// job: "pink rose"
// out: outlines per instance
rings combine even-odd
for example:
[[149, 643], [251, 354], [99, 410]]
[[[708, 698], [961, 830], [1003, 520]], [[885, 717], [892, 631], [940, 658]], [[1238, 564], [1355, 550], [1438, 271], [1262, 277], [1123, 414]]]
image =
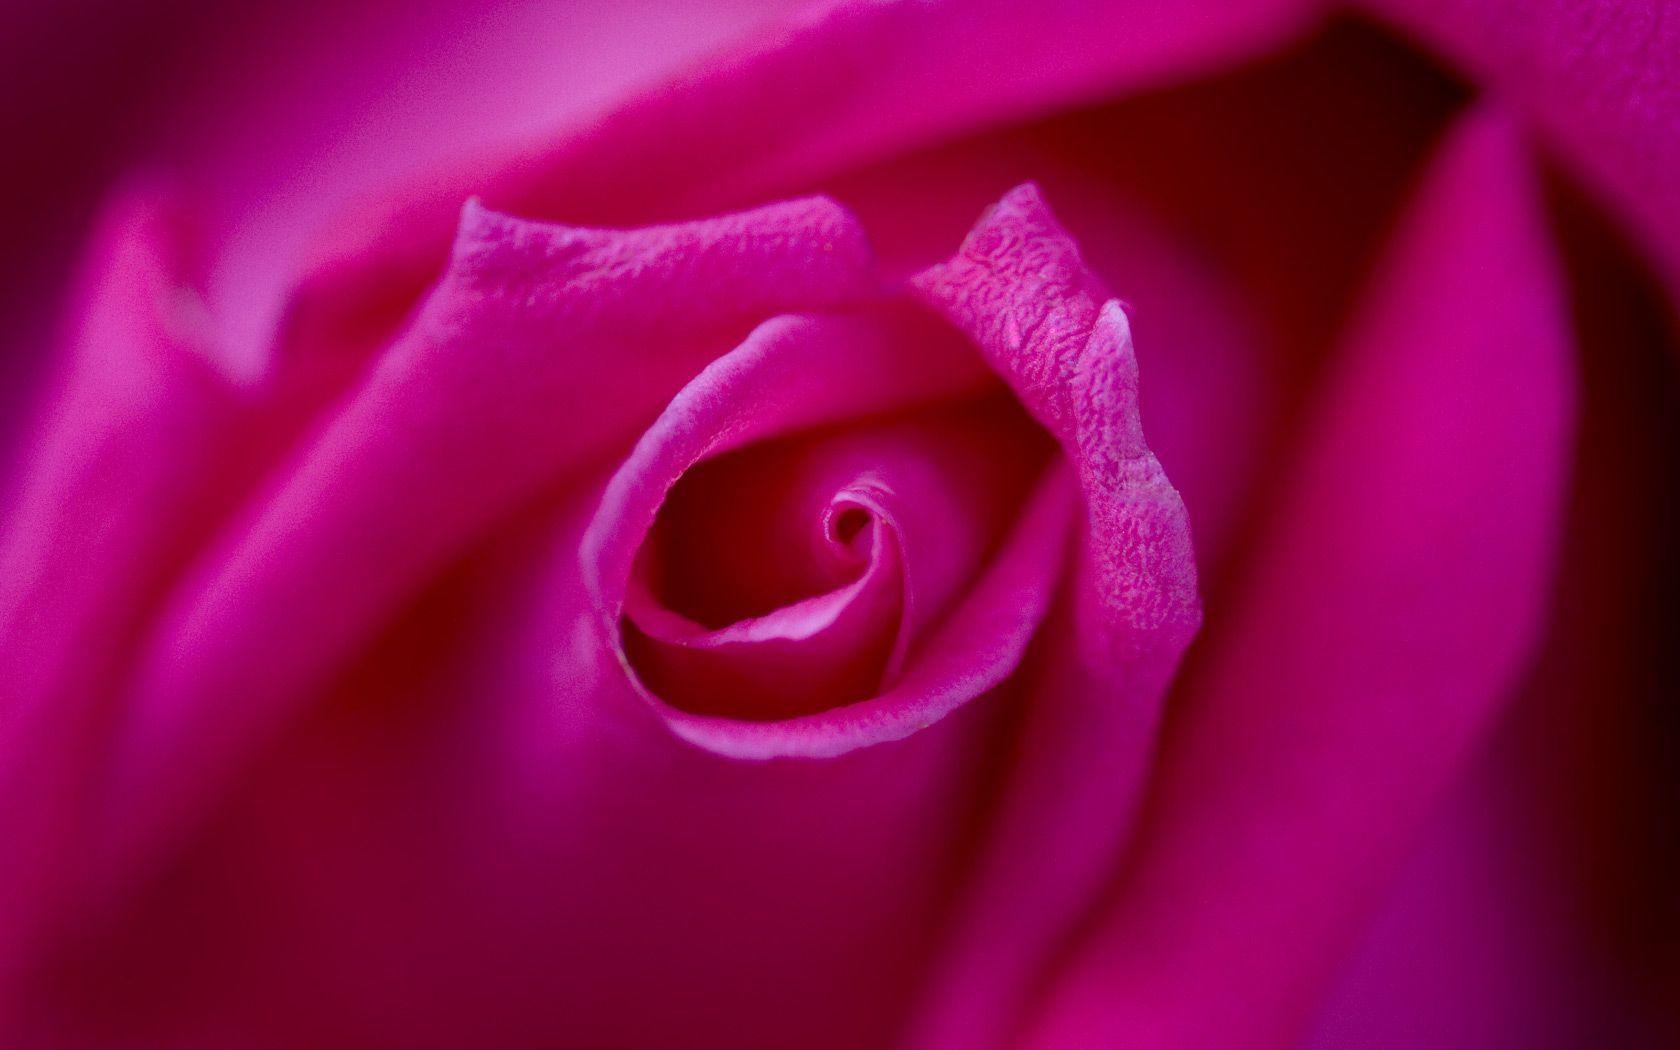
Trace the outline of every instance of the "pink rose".
[[[896, 1], [768, 10], [583, 4], [82, 12], [6, 11], [21, 165], [7, 340], [33, 348], [56, 287], [53, 248], [96, 187], [105, 199], [71, 290], [61, 354], [31, 386], [32, 348], [6, 363], [7, 405], [40, 404], [14, 435], [0, 555], [0, 1031], [5, 1045], [977, 1048], [1655, 1045], [1677, 980], [1673, 772], [1679, 451], [1672, 306], [1680, 286], [1680, 14], [1591, 3], [1379, 2], [1357, 17], [1303, 0], [1113, 5]], [[174, 63], [179, 85], [135, 102], [126, 71]], [[126, 27], [122, 45], [80, 30], [95, 23]]]

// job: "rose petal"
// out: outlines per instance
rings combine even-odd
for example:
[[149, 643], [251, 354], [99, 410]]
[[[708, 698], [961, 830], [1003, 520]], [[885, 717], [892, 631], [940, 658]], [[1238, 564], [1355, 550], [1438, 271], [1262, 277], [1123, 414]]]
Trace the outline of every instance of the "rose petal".
[[[869, 698], [897, 680], [910, 653], [975, 577], [1013, 519], [1048, 455], [1048, 443], [1006, 394], [934, 405], [889, 418], [861, 419], [829, 433], [797, 435], [714, 462], [684, 478], [684, 495], [661, 508], [662, 525], [644, 541], [624, 607], [629, 664], [658, 698], [690, 712], [758, 719], [808, 714]], [[678, 598], [701, 601], [709, 629], [660, 604], [644, 569], [656, 552], [666, 586], [681, 582]], [[672, 410], [686, 417], [695, 403], [731, 401], [749, 413], [761, 402], [702, 379], [699, 389], [679, 396]], [[824, 587], [850, 577], [851, 583], [811, 597], [810, 580], [826, 566]], [[894, 356], [918, 351], [918, 342], [903, 342]], [[659, 492], [663, 486], [641, 478], [642, 492]], [[745, 585], [749, 603], [728, 600]], [[667, 428], [656, 423], [648, 438], [656, 442]]]
[[1632, 1012], [1614, 998], [1625, 989], [1604, 980], [1603, 959], [1572, 924], [1575, 907], [1556, 883], [1560, 860], [1544, 829], [1553, 819], [1538, 806], [1545, 793], [1513, 767], [1511, 748], [1496, 746], [1441, 807], [1392, 881], [1346, 964], [1340, 966], [1303, 1050], [1410, 1050], [1422, 1046], [1450, 1046], [1467, 1050], [1576, 1050], [1584, 1046], [1659, 1047], [1660, 1039], [1639, 1036]]
[[[866, 317], [778, 318], [701, 374], [672, 403], [609, 485], [582, 547], [584, 571], [609, 645], [616, 649], [630, 579], [666, 493], [696, 462], [718, 450], [794, 426], [893, 408], [996, 383], [953, 333], [925, 317], [909, 330]], [[894, 576], [902, 574], [902, 607], [892, 615], [897, 640], [884, 668], [889, 674], [906, 659], [907, 648], [971, 579], [996, 527], [987, 523], [1016, 512], [999, 480], [1022, 472], [1007, 465], [1031, 450], [1031, 434], [1015, 438], [1023, 424], [993, 411], [970, 425], [995, 428], [964, 436], [960, 417], [939, 427], [916, 415], [897, 427], [880, 424], [835, 438], [827, 447], [837, 473], [827, 490], [872, 512], [882, 541], [890, 539]], [[956, 614], [957, 629], [979, 631], [972, 668], [955, 666], [949, 640], [934, 639], [886, 694], [842, 709], [776, 712], [800, 715], [772, 727], [650, 700], [676, 731], [699, 744], [741, 757], [832, 754], [911, 733], [988, 688], [1017, 660], [1031, 626], [1047, 605], [1061, 546], [1052, 530], [1061, 498], [1050, 485], [1011, 534], [992, 569], [1012, 582], [978, 586], [968, 601], [988, 602], [1005, 591], [1017, 602], [1025, 591], [1037, 591], [1003, 621], [979, 610]], [[759, 655], [777, 676], [786, 672], [787, 645]], [[850, 665], [838, 651], [811, 657], [807, 673], [828, 664]], [[874, 634], [851, 632], [852, 662], [867, 659], [858, 647]], [[1012, 549], [1025, 541], [1044, 546], [1032, 556]], [[975, 470], [976, 455], [990, 462], [990, 474]], [[846, 597], [880, 593], [869, 587]]]
[[[782, 1047], [840, 1050], [892, 1045], [954, 880], [958, 831], [974, 819], [996, 716], [1014, 695], [983, 699], [903, 741], [821, 761], [742, 762], [679, 739], [641, 698], [601, 639], [577, 554], [605, 478], [587, 478], [492, 532], [466, 563], [410, 602], [354, 667], [223, 796], [221, 811], [147, 888], [66, 948], [29, 992], [40, 1047], [124, 1041], [175, 1046], [332, 1046], [365, 1025], [387, 1043], [406, 1046]], [[1020, 545], [1027, 556], [1062, 555], [1067, 503], [1055, 528]], [[976, 654], [961, 638], [955, 655], [972, 671]], [[1014, 617], [1018, 605], [1000, 600], [989, 608]]]
[[1255, 496], [1264, 492], [1265, 464], [1291, 447], [1301, 400], [1321, 370], [1389, 221], [1464, 90], [1441, 69], [1371, 23], [1342, 18], [1274, 55], [1166, 90], [1099, 101], [1021, 124], [985, 128], [964, 140], [927, 142], [877, 163], [824, 174], [809, 183], [845, 202], [865, 223], [884, 271], [909, 274], [948, 256], [981, 211], [1013, 186], [1032, 179], [1078, 239], [1086, 265], [1122, 297], [1146, 383], [1141, 406], [1150, 444], [1190, 509], [1203, 587], [1219, 587], [1230, 573], [1231, 541], [1246, 536]]
[[1449, 139], [1371, 293], [1273, 531], [1205, 673], [1192, 684], [1162, 760], [1159, 785], [1114, 905], [1051, 997], [1033, 1047], [1083, 1047], [1118, 1040], [1137, 1046], [1284, 1046], [1296, 1038], [1359, 919], [1427, 811], [1502, 703], [1538, 636], [1560, 519], [1569, 456], [1573, 385], [1563, 301], [1528, 161], [1504, 115], [1481, 111]]
[[915, 278], [915, 291], [965, 330], [1038, 420], [1058, 439], [1078, 478], [1086, 508], [1086, 535], [1064, 630], [1047, 630], [1046, 656], [1028, 683], [1032, 698], [997, 815], [916, 1038], [920, 1046], [974, 1047], [996, 1043], [1056, 945], [1101, 883], [1125, 836], [1153, 738], [1163, 690], [1199, 621], [1196, 572], [1184, 507], [1143, 440], [1138, 402], [1139, 382], [1126, 316], [1085, 267], [1071, 238], [1057, 223], [1033, 186], [1015, 189], [983, 218], [955, 258]]
[[779, 187], [920, 142], [1043, 112], [1089, 97], [1104, 97], [1187, 77], [1265, 50], [1300, 29], [1327, 5], [1318, 0], [1247, 0], [1217, 4], [1085, 3], [1079, 0], [1011, 0], [987, 3], [890, 1], [817, 3], [794, 23], [775, 27], [745, 45], [512, 157], [429, 176], [382, 208], [369, 207], [335, 225], [295, 307], [308, 318], [312, 341], [366, 341], [366, 333], [390, 328], [435, 272], [446, 246], [450, 219], [459, 200], [476, 193], [508, 211], [577, 221], [633, 224], [732, 207]]
[[[335, 667], [378, 629], [397, 606], [490, 523], [627, 438], [691, 374], [764, 314], [864, 297], [871, 291], [866, 247], [854, 222], [832, 202], [810, 198], [691, 224], [623, 232], [550, 226], [508, 218], [468, 204], [450, 270], [397, 343], [280, 481], [226, 536], [174, 603], [149, 647], [105, 793], [106, 845], [115, 851], [101, 869], [114, 877], [213, 794], [212, 787], [311, 697]], [[635, 351], [633, 375], [624, 376], [629, 351]]]
[[621, 628], [627, 665], [655, 698], [689, 712], [762, 720], [791, 717], [837, 707], [868, 696], [880, 688], [901, 629], [904, 584], [898, 542], [891, 529], [875, 528], [869, 570], [859, 579], [840, 588], [713, 631], [678, 618], [649, 599], [626, 604]]
[[182, 273], [179, 230], [158, 193], [138, 189], [115, 200], [90, 247], [89, 267], [59, 380], [6, 510], [0, 541], [0, 766], [0, 811], [9, 815], [0, 842], [0, 1009], [18, 943], [42, 917], [41, 894], [51, 893], [62, 853], [80, 832], [81, 814], [73, 808], [92, 771], [107, 710], [104, 692], [132, 649], [133, 636], [206, 523], [205, 501], [218, 477], [218, 444], [230, 428], [234, 396], [201, 324], [195, 294]]
[[1368, 5], [1437, 46], [1495, 89], [1563, 151], [1566, 161], [1606, 195], [1630, 230], [1659, 258], [1673, 304], [1680, 307], [1680, 23], [1663, 3], [1625, 4], [1572, 0], [1368, 0]]
[[1073, 490], [1063, 469], [1051, 467], [1027, 499], [1020, 518], [986, 568], [948, 618], [938, 625], [893, 687], [868, 700], [817, 714], [771, 722], [754, 722], [682, 713], [668, 717], [672, 729], [686, 740], [719, 754], [751, 760], [783, 757], [832, 758], [862, 747], [901, 739], [926, 728], [1001, 684], [1015, 671], [1049, 610], [1058, 571], [1063, 567], [1063, 544], [1073, 511]]

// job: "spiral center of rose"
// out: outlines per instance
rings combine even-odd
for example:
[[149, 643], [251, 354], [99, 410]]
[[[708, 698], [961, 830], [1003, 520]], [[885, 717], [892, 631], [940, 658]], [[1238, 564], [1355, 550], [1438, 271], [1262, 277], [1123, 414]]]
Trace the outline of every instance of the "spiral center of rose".
[[757, 720], [789, 718], [863, 700], [890, 686], [920, 642], [962, 597], [1012, 523], [1050, 451], [1050, 442], [1007, 394], [989, 393], [779, 437], [699, 462], [683, 474], [667, 495], [634, 562], [623, 611], [626, 652], [644, 685], [665, 701], [688, 712]]

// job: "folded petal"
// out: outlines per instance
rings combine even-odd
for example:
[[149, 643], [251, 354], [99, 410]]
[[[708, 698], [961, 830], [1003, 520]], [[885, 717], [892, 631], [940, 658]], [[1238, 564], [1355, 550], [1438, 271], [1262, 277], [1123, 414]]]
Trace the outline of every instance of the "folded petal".
[[1522, 673], [1543, 621], [1569, 462], [1574, 389], [1562, 295], [1528, 157], [1504, 114], [1482, 110], [1449, 137], [1375, 282], [1240, 601], [1227, 616], [1165, 742], [1158, 783], [1111, 908], [1058, 983], [1027, 1046], [1291, 1046], [1360, 920], [1433, 801], [1441, 794]]
[[1064, 620], [1049, 631], [1025, 687], [1031, 697], [1003, 789], [1002, 803], [970, 887], [917, 1039], [925, 1046], [976, 1047], [998, 1041], [1056, 946], [1109, 873], [1134, 811], [1166, 684], [1199, 622], [1195, 564], [1184, 506], [1144, 441], [1139, 411], [1139, 378], [1126, 315], [1085, 266], [1071, 239], [1030, 184], [1013, 191], [982, 219], [954, 259], [913, 279], [915, 292], [965, 332], [1043, 426], [1058, 439], [1085, 500], [1085, 530]]

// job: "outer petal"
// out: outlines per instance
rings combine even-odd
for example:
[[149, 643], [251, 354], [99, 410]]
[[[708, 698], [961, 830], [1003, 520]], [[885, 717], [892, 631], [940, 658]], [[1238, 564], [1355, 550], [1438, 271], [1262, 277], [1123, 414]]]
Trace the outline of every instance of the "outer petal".
[[1680, 14], [1668, 0], [1622, 3], [1579, 0], [1370, 0], [1367, 4], [1413, 30], [1495, 86], [1514, 108], [1537, 124], [1574, 167], [1612, 200], [1623, 222], [1661, 261], [1672, 303], [1680, 305]]
[[1085, 496], [1086, 527], [1076, 579], [1068, 598], [1072, 621], [1049, 629], [1001, 807], [953, 935], [919, 1038], [928, 1045], [975, 1048], [998, 1038], [1050, 953], [1108, 875], [1133, 811], [1166, 684], [1199, 621], [1195, 565], [1184, 506], [1143, 440], [1138, 401], [1139, 381], [1126, 316], [1086, 269], [1073, 243], [1030, 184], [1010, 192], [977, 226], [954, 259], [915, 278], [915, 292], [965, 330], [1038, 420], [1059, 440]]
[[621, 232], [526, 224], [468, 204], [450, 271], [400, 339], [282, 480], [206, 561], [169, 611], [151, 643], [117, 748], [105, 802], [112, 873], [174, 825], [266, 736], [287, 721], [344, 658], [372, 636], [400, 603], [491, 523], [626, 440], [687, 377], [766, 314], [854, 299], [870, 293], [867, 251], [857, 226], [833, 203], [812, 198], [698, 223]]
[[1408, 844], [1408, 837], [1512, 688], [1541, 626], [1568, 465], [1572, 388], [1562, 297], [1527, 160], [1504, 117], [1481, 112], [1449, 140], [1368, 303], [1254, 575], [1204, 673], [1189, 688], [1182, 721], [1168, 738], [1158, 789], [1113, 908], [1052, 995], [1032, 1047], [1289, 1045], [1363, 913]]
[[497, 529], [464, 566], [415, 599], [320, 702], [217, 800], [224, 808], [161, 875], [76, 942], [29, 992], [34, 1046], [334, 1047], [378, 1042], [398, 1047], [797, 1048], [890, 1047], [922, 974], [941, 908], [962, 876], [956, 844], [984, 794], [988, 742], [1008, 693], [970, 705], [908, 739], [823, 760], [738, 761], [680, 740], [634, 693], [622, 667], [604, 645], [580, 570], [580, 538], [600, 498], [592, 478]]
[[0, 852], [0, 978], [8, 977], [18, 940], [28, 936], [79, 817], [75, 808], [98, 753], [99, 733], [109, 715], [104, 693], [130, 653], [139, 624], [206, 525], [204, 501], [215, 485], [218, 447], [230, 428], [234, 391], [217, 369], [191, 287], [181, 273], [178, 232], [155, 194], [135, 191], [115, 202], [93, 242], [90, 268], [61, 377], [8, 503], [0, 536], [0, 811], [6, 814]]
[[320, 339], [392, 325], [439, 267], [456, 203], [474, 192], [506, 210], [579, 222], [638, 223], [717, 210], [908, 145], [1188, 76], [1263, 50], [1295, 31], [1325, 5], [1317, 0], [1244, 0], [1240, 3], [1089, 3], [1072, 0], [830, 0], [750, 42], [518, 155], [426, 180], [411, 192], [336, 228], [294, 310]]
[[1600, 1046], [1653, 1048], [1680, 1045], [1675, 951], [1680, 949], [1680, 827], [1673, 818], [1680, 800], [1680, 727], [1673, 719], [1680, 690], [1680, 548], [1680, 388], [1664, 290], [1598, 208], [1577, 190], [1546, 199], [1569, 285], [1580, 374], [1580, 414], [1566, 533], [1543, 647], [1497, 733], [1391, 886], [1325, 1002], [1312, 1048], [1378, 1050], [1449, 1045], [1458, 1050]]
[[[856, 747], [825, 761], [739, 761], [721, 748], [692, 747], [633, 693], [630, 680], [605, 644], [581, 559], [582, 533], [602, 504], [596, 480], [560, 487], [548, 501], [493, 532], [461, 572], [443, 574], [225, 800], [228, 809], [172, 867], [32, 990], [44, 1046], [94, 1042], [107, 1031], [133, 1042], [211, 1047], [336, 1045], [371, 1030], [397, 1046], [810, 1047], [824, 1050], [894, 1045], [954, 885], [963, 881], [961, 830], [976, 824], [998, 718], [1021, 699], [1011, 683], [913, 734], [882, 746]], [[1063, 561], [1073, 499], [1064, 474], [1051, 477], [1021, 534], [916, 661], [957, 679], [957, 701], [985, 690], [977, 676], [1002, 676], [1030, 639], [1041, 602]], [[975, 618], [1002, 642], [991, 652], [977, 652]], [[954, 643], [941, 648], [936, 637], [972, 610]], [[767, 394], [776, 384], [742, 384], [732, 392]], [[803, 361], [780, 373], [797, 384]]]
[[[1572, 1050], [1593, 1046], [1656, 1048], [1668, 1044], [1640, 1032], [1640, 1020], [1628, 1002], [1628, 988], [1576, 923], [1580, 902], [1569, 899], [1556, 844], [1556, 814], [1533, 771], [1516, 768], [1508, 732], [1483, 752], [1482, 761], [1439, 810], [1392, 882], [1347, 963], [1339, 969], [1305, 1047], [1309, 1050], [1407, 1050], [1422, 1046], [1449, 1046], [1466, 1050]], [[1531, 695], [1518, 702], [1533, 710]]]

